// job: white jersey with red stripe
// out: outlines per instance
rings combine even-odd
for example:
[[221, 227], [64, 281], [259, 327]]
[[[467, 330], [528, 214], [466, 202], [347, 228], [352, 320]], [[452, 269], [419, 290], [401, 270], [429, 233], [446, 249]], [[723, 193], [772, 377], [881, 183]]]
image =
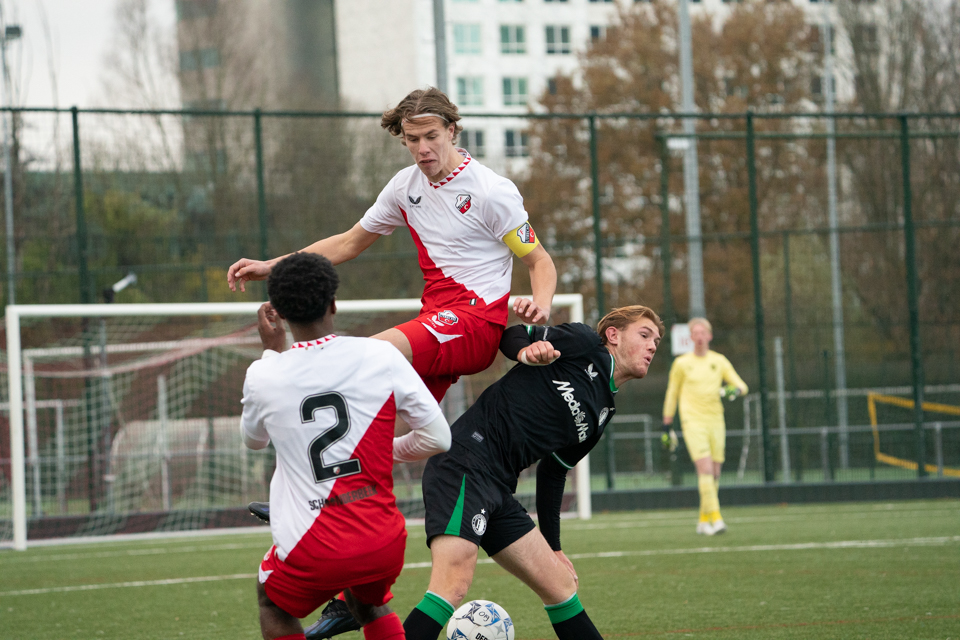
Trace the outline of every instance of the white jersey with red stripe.
[[249, 367], [244, 381], [242, 427], [248, 438], [265, 444], [271, 440], [276, 450], [276, 468], [270, 485], [271, 529], [278, 556], [282, 561], [295, 549], [313, 558], [353, 556], [397, 537], [406, 524], [393, 495], [393, 438], [397, 413], [415, 430], [440, 417], [440, 408], [418, 375], [395, 347], [379, 339], [330, 336], [307, 343], [298, 343], [290, 350], [254, 361]]
[[442, 181], [433, 184], [415, 165], [400, 171], [387, 185], [360, 221], [366, 231], [389, 236], [397, 227], [408, 226], [417, 248], [425, 285], [422, 301], [424, 311], [452, 308], [463, 310], [504, 326], [508, 317], [507, 303], [511, 282], [513, 255], [502, 238], [528, 221], [521, 194], [514, 184], [473, 159], [464, 149], [457, 150], [464, 157], [461, 165]]

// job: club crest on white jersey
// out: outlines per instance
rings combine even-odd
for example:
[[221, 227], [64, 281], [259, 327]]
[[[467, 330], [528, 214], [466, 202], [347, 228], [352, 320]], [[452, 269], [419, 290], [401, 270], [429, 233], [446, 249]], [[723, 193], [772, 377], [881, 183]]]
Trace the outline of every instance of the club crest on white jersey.
[[472, 205], [472, 197], [468, 194], [458, 194], [456, 198], [455, 204], [455, 208], [462, 214], [466, 214], [470, 209]]

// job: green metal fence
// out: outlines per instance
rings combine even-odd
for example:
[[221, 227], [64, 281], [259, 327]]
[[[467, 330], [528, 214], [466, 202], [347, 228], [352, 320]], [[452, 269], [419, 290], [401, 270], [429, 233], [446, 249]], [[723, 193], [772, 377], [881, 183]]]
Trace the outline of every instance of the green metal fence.
[[[882, 420], [897, 427], [882, 443], [917, 463], [917, 470], [890, 469], [896, 477], [922, 477], [933, 458], [960, 467], [960, 439], [955, 424], [923, 410], [924, 399], [960, 405], [960, 306], [960, 114], [748, 114], [483, 114], [464, 117], [469, 131], [487, 131], [485, 147], [470, 150], [484, 162], [517, 181], [537, 231], [559, 266], [562, 292], [581, 292], [590, 299], [589, 318], [613, 306], [642, 301], [660, 310], [668, 325], [689, 318], [686, 282], [689, 246], [703, 244], [707, 315], [714, 322], [715, 348], [729, 357], [757, 395], [751, 404], [736, 403], [727, 408], [729, 469], [744, 481], [786, 481], [817, 469], [818, 478], [859, 479], [862, 471], [875, 474], [874, 438], [860, 389], [907, 387], [915, 408], [892, 410]], [[75, 109], [14, 109], [13, 214], [16, 303], [91, 303], [108, 286], [133, 270], [139, 282], [119, 295], [116, 302], [217, 301], [247, 299], [226, 289], [225, 268], [240, 257], [266, 258], [292, 251], [353, 226], [396, 170], [410, 162], [405, 149], [379, 129], [379, 114], [353, 113], [83, 110]], [[667, 462], [644, 420], [658, 421], [670, 358], [665, 344], [649, 376], [619, 399], [621, 414], [654, 417], [613, 425], [605, 454], [593, 463], [611, 489], [625, 473], [641, 486], [661, 481]], [[362, 256], [341, 268], [343, 298], [416, 297], [423, 284], [408, 233], [384, 237]], [[682, 164], [669, 140], [684, 140], [682, 121], [697, 118], [703, 232], [689, 237], [683, 225]], [[830, 297], [830, 242], [839, 242], [842, 289], [843, 354], [836, 352]], [[839, 223], [827, 222], [826, 141], [836, 144]], [[780, 397], [787, 403], [785, 430], [793, 435], [785, 459], [776, 433]], [[489, 132], [521, 131], [529, 143], [513, 147]], [[847, 381], [841, 388], [832, 371], [842, 355]], [[520, 267], [513, 289], [527, 288]], [[773, 352], [777, 337], [784, 346], [781, 360]], [[941, 422], [936, 440], [927, 436]]]

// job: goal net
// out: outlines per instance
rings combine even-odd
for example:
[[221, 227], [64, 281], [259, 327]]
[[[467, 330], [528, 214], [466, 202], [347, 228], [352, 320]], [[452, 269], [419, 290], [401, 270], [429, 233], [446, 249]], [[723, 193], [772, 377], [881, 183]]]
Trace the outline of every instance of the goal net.
[[[239, 429], [243, 380], [247, 367], [263, 353], [255, 321], [259, 303], [211, 303], [207, 304], [54, 305], [8, 306], [6, 316], [6, 347], [0, 402], [0, 541], [22, 550], [28, 539], [166, 531], [257, 525], [257, 521], [245, 511], [247, 502], [267, 499], [275, 462], [273, 448], [252, 452], [242, 444]], [[407, 320], [421, 308], [419, 299], [338, 301], [337, 334], [368, 336]], [[513, 365], [499, 354], [496, 363], [483, 373], [465, 377], [449, 391], [442, 405], [451, 423], [491, 383]], [[406, 517], [423, 517], [420, 481], [423, 463], [394, 465], [395, 494]], [[565, 508], [590, 517], [588, 467], [582, 466], [569, 484]], [[553, 322], [582, 321], [582, 298], [579, 294], [556, 296]], [[533, 511], [534, 476], [528, 471], [521, 480], [517, 496]]]

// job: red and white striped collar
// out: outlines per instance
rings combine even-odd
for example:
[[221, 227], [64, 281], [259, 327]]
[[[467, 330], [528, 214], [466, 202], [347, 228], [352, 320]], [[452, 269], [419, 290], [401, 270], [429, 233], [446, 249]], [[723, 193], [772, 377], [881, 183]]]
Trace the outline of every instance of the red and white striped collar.
[[318, 339], [305, 342], [300, 342], [294, 343], [291, 347], [291, 349], [304, 348], [316, 347], [328, 342], [337, 337], [335, 334], [330, 334]]
[[437, 189], [453, 180], [458, 175], [462, 172], [467, 165], [471, 162], [472, 158], [467, 150], [460, 148], [455, 149], [464, 159], [462, 163], [447, 176], [442, 180], [436, 183], [430, 182], [430, 185], [435, 189]]

